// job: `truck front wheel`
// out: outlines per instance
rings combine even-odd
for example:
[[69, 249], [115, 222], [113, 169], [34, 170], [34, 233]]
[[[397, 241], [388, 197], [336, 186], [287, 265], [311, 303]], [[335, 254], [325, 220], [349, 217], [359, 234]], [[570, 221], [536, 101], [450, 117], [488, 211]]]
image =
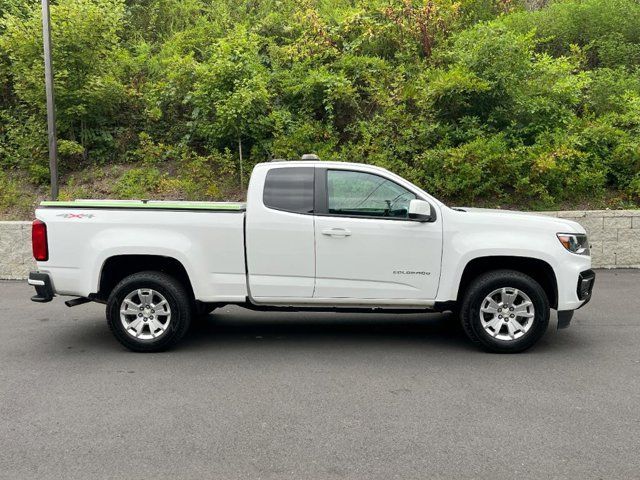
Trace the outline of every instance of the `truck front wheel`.
[[536, 343], [546, 331], [549, 320], [550, 308], [548, 299], [542, 287], [532, 278], [520, 272], [509, 270], [499, 270], [486, 273], [476, 278], [467, 289], [462, 302], [460, 313], [463, 328], [470, 339], [487, 351], [502, 353], [514, 353], [524, 351]]
[[118, 341], [130, 350], [138, 352], [153, 352], [165, 350], [176, 344], [187, 332], [191, 319], [191, 303], [190, 298], [182, 284], [172, 277], [161, 272], [147, 271], [130, 275], [117, 284], [108, 299], [106, 312], [107, 320], [110, 329]]

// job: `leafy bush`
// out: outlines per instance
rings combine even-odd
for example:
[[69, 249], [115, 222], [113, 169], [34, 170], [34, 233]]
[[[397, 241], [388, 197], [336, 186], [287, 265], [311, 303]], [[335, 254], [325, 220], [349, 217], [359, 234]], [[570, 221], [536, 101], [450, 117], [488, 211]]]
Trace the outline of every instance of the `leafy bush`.
[[32, 206], [36, 199], [34, 194], [30, 191], [25, 191], [19, 178], [14, 175], [9, 175], [0, 170], [0, 217], [4, 220], [15, 220], [24, 219], [26, 215], [32, 215]]
[[114, 189], [114, 193], [121, 198], [148, 198], [149, 194], [157, 192], [162, 179], [162, 174], [157, 168], [151, 167], [145, 167], [141, 168], [136, 168], [129, 170], [117, 181]]
[[505, 188], [514, 189], [518, 177], [517, 172], [512, 169], [502, 169], [500, 165], [507, 164], [514, 167], [516, 163], [502, 134], [488, 138], [478, 138], [468, 143], [452, 148], [427, 151], [420, 159], [424, 176], [422, 182], [432, 191], [440, 191], [446, 199], [458, 199], [465, 203], [473, 203], [477, 198], [488, 197], [495, 197], [500, 198]]
[[521, 32], [534, 32], [540, 40], [540, 50], [545, 51], [555, 56], [568, 55], [573, 45], [588, 48], [591, 66], [637, 65], [638, 56], [624, 57], [619, 54], [625, 50], [636, 52], [640, 41], [640, 4], [632, 0], [565, 0], [553, 2], [548, 7], [535, 12], [520, 12], [507, 17], [503, 21], [508, 27]]
[[14, 181], [10, 179], [0, 170], [0, 209], [6, 209], [15, 206], [20, 196], [19, 193], [19, 185]]

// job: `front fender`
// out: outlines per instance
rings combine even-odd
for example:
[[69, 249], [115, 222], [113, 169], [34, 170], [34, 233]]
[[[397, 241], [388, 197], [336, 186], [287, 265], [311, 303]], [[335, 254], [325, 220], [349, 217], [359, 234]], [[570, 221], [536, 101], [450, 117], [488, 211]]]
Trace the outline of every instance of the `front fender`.
[[[466, 231], [453, 234], [449, 241], [444, 242], [441, 283], [438, 294], [438, 301], [453, 301], [457, 299], [463, 273], [467, 265], [475, 259], [491, 257], [503, 257], [507, 256], [534, 259], [544, 261], [556, 272], [559, 262], [559, 255], [564, 254], [557, 239], [546, 234], [542, 234], [529, 231], [519, 232], [506, 232], [501, 235], [497, 235], [493, 232], [479, 232], [471, 233]], [[509, 268], [496, 263], [495, 269]]]

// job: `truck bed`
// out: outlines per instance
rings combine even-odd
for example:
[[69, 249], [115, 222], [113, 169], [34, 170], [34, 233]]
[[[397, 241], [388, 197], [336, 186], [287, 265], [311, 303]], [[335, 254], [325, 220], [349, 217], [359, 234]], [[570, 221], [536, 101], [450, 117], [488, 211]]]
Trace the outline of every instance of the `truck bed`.
[[36, 211], [36, 218], [46, 224], [49, 248], [49, 260], [38, 264], [39, 271], [51, 274], [57, 294], [86, 297], [98, 293], [100, 280], [108, 259], [124, 255], [130, 262], [140, 262], [140, 256], [174, 259], [180, 263], [190, 279], [196, 298], [206, 302], [243, 302], [247, 293], [244, 254], [244, 225], [245, 203], [211, 202], [123, 200], [77, 200], [66, 202], [43, 201]]

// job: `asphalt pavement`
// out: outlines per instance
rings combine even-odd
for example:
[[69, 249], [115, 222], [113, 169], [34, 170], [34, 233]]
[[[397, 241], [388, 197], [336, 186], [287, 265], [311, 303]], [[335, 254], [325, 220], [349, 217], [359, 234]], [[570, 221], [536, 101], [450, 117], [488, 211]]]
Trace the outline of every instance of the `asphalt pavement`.
[[0, 479], [176, 478], [209, 479], [370, 479], [501, 478], [640, 479], [640, 270], [599, 271], [592, 303], [577, 312], [569, 330], [555, 330], [555, 315], [547, 333], [536, 347], [521, 355], [484, 354], [470, 344], [448, 314], [417, 314], [260, 313], [229, 306], [215, 312], [173, 351], [157, 354], [137, 354], [126, 351], [108, 332], [102, 305], [90, 304], [67, 309], [59, 297], [47, 305], [29, 302], [33, 290], [23, 282], [0, 282]]

